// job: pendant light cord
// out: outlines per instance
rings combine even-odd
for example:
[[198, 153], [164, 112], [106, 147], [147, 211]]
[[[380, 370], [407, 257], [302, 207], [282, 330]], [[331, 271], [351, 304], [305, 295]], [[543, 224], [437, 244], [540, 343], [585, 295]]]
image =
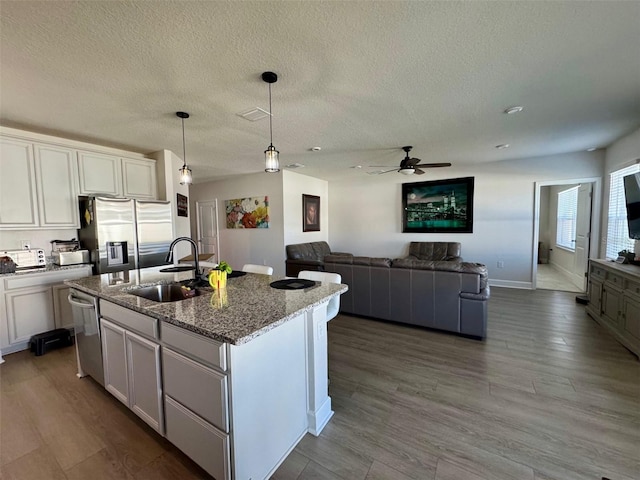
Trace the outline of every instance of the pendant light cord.
[[183, 143], [183, 165], [186, 165], [186, 154], [185, 137], [184, 118], [181, 118], [182, 122]]
[[271, 91], [271, 83], [269, 83], [269, 104], [270, 132], [270, 145], [273, 146], [272, 143], [272, 110]]

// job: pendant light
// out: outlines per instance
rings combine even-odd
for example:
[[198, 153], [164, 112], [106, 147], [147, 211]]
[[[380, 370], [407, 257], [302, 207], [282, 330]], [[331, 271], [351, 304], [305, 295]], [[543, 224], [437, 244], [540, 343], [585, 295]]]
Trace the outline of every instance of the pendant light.
[[273, 72], [263, 72], [262, 77], [263, 81], [269, 84], [269, 112], [270, 134], [270, 145], [265, 151], [265, 172], [272, 173], [276, 173], [280, 171], [279, 164], [279, 151], [277, 151], [273, 145], [272, 124], [271, 86], [271, 84], [277, 82], [277, 74]]
[[179, 169], [180, 175], [180, 185], [188, 185], [192, 184], [192, 171], [186, 163], [185, 133], [184, 126], [184, 119], [191, 117], [188, 113], [184, 112], [176, 112], [176, 116], [178, 116], [182, 121], [183, 152], [183, 165], [181, 169]]

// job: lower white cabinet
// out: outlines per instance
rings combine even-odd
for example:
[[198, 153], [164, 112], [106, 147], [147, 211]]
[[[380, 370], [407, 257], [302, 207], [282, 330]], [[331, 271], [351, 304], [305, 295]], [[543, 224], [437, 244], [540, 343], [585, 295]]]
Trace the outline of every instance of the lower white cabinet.
[[160, 345], [142, 337], [102, 317], [101, 326], [105, 388], [159, 433], [164, 434], [164, 419], [162, 399], [160, 360]]
[[41, 333], [58, 328], [73, 328], [73, 318], [67, 298], [69, 289], [63, 282], [64, 280], [85, 277], [91, 275], [91, 265], [77, 268], [45, 272], [38, 272], [15, 275], [10, 275], [0, 278], [0, 348], [4, 355], [29, 348], [29, 342], [32, 336]]

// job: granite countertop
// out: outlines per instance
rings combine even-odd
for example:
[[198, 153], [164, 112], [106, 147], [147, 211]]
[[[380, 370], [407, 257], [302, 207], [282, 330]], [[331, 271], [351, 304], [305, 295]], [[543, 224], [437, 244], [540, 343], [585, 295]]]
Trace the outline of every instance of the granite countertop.
[[193, 277], [193, 272], [165, 273], [159, 272], [161, 267], [98, 275], [64, 282], [71, 287], [138, 312], [220, 341], [238, 345], [245, 343], [335, 296], [347, 292], [347, 284], [319, 284], [303, 290], [280, 290], [270, 287], [270, 283], [280, 278], [273, 276], [249, 273], [243, 276], [227, 279], [227, 289], [216, 291], [209, 287], [198, 288], [202, 295], [175, 302], [155, 302], [129, 293], [132, 289], [153, 285], [185, 281]]
[[38, 274], [54, 272], [76, 269], [81, 268], [91, 267], [91, 264], [81, 264], [62, 266], [57, 265], [53, 264], [48, 264], [43, 268], [36, 268], [22, 271], [18, 270], [12, 273], [4, 273], [0, 274], [0, 277], [17, 276], [33, 274]]

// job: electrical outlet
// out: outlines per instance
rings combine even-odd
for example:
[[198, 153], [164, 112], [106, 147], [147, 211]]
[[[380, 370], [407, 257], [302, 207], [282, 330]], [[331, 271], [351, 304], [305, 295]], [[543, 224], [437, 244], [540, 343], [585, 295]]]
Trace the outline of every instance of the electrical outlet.
[[504, 261], [498, 261], [497, 264], [497, 268], [504, 268]]
[[31, 247], [31, 241], [29, 240], [21, 240], [20, 243], [20, 248], [26, 250], [30, 249]]

